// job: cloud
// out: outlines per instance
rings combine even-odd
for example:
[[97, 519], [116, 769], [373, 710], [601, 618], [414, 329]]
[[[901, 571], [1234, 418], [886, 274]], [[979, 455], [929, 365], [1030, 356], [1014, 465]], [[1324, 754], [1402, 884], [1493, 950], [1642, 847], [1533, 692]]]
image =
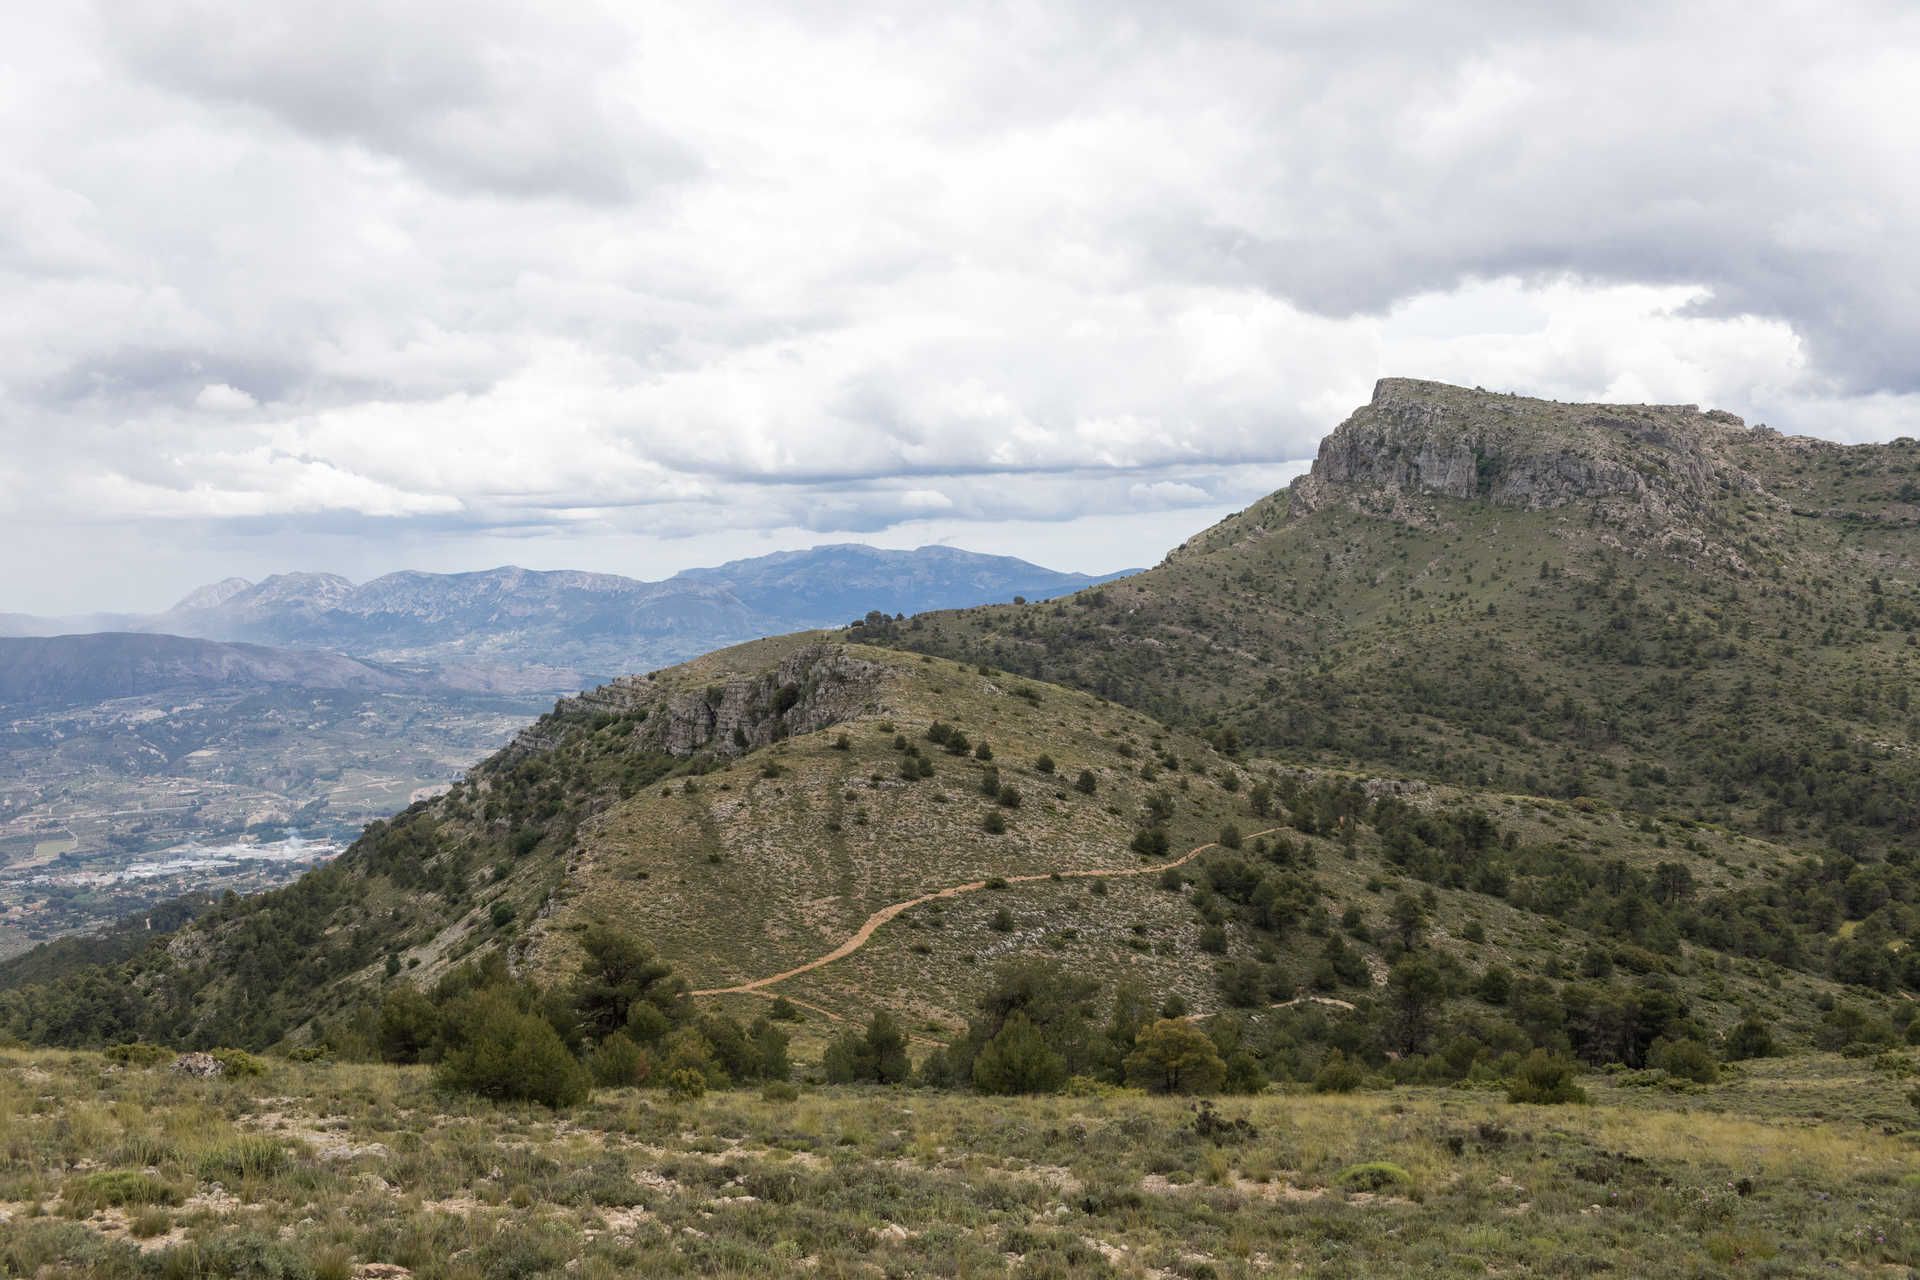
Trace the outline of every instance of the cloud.
[[0, 19], [12, 56], [0, 99], [0, 436], [12, 528], [90, 528], [87, 554], [10, 566], [0, 588], [23, 598], [85, 582], [103, 547], [239, 532], [291, 560], [320, 529], [346, 560], [545, 537], [589, 560], [594, 541], [887, 532], [938, 520], [944, 532], [1083, 528], [1138, 529], [1126, 559], [1149, 561], [1181, 511], [1198, 524], [1291, 474], [1382, 373], [1426, 376], [1557, 396], [1694, 401], [1841, 439], [1920, 434], [1920, 169], [1920, 13], [1890, 0], [1798, 5], [1263, 5], [1244, 0], [919, 9], [894, 5], [513, 6], [498, 0], [264, 8], [231, 0], [136, 0], [107, 7], [39, 6]]
[[133, 74], [215, 105], [258, 114], [294, 133], [323, 143], [344, 142], [455, 188], [512, 197], [552, 197], [618, 205], [696, 170], [695, 159], [636, 112], [619, 79], [634, 68], [638, 32], [584, 6], [532, 9], [507, 3], [395, 6], [366, 0], [266, 9], [251, 4], [141, 0], [116, 7], [101, 29], [108, 47]]
[[236, 412], [256, 407], [258, 402], [253, 396], [244, 391], [225, 383], [211, 383], [202, 387], [194, 401], [195, 407], [214, 412]]

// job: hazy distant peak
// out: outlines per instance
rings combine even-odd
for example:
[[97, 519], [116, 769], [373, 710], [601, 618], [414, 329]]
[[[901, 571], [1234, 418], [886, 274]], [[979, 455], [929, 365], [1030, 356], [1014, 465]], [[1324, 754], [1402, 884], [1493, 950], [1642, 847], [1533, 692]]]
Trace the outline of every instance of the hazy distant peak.
[[254, 584], [246, 579], [238, 577], [228, 577], [217, 582], [201, 586], [184, 597], [172, 607], [176, 610], [204, 609], [218, 607], [241, 593], [250, 589]]

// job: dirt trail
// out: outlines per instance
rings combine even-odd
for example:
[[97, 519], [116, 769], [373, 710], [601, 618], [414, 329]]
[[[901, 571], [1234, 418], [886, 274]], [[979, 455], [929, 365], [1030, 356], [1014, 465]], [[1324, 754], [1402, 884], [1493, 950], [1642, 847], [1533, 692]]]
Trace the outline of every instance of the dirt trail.
[[[788, 970], [769, 976], [730, 986], [692, 991], [691, 995], [698, 997], [762, 992], [765, 988], [840, 960], [864, 947], [878, 929], [907, 910], [933, 901], [953, 898], [985, 889], [990, 881], [978, 880], [946, 888], [886, 906], [874, 912], [852, 936], [828, 953]], [[1127, 868], [1065, 871], [1001, 877], [1008, 884], [1084, 878], [1115, 878], [1159, 873], [1181, 866], [1210, 849], [1218, 847], [1217, 842], [1207, 842], [1170, 861]], [[1277, 826], [1249, 834], [1249, 839], [1271, 834], [1283, 828]]]

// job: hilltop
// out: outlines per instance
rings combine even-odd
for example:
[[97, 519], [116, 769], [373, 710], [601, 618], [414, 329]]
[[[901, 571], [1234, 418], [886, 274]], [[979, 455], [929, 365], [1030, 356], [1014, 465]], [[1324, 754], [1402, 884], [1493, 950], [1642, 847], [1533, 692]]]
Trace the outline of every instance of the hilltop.
[[1101, 694], [1218, 740], [1347, 768], [1387, 769], [1455, 784], [1615, 802], [1848, 850], [1906, 840], [1920, 821], [1913, 682], [1920, 672], [1920, 443], [1845, 446], [1790, 437], [1691, 406], [1573, 405], [1388, 379], [1324, 441], [1309, 475], [1186, 542], [1153, 570], [1057, 602], [942, 612], [862, 629], [861, 638], [998, 666]]

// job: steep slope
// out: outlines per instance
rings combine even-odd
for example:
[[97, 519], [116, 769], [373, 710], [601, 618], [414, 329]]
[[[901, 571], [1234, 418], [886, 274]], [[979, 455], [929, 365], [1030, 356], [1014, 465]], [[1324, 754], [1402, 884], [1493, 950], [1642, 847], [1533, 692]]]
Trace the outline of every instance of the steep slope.
[[999, 666], [1109, 696], [1216, 738], [1346, 766], [1396, 769], [1437, 780], [1568, 797], [1591, 795], [1846, 849], [1905, 842], [1920, 825], [1920, 782], [1910, 690], [1920, 667], [1920, 444], [1843, 446], [1784, 436], [1689, 406], [1570, 405], [1390, 379], [1325, 441], [1309, 476], [1190, 540], [1152, 571], [1052, 604], [979, 608], [863, 627], [860, 637]]
[[[1162, 733], [1142, 718], [1065, 690], [1039, 690], [942, 663], [799, 636], [741, 646], [650, 677], [626, 679], [565, 702], [448, 794], [375, 826], [333, 865], [286, 891], [223, 906], [133, 964], [137, 975], [108, 1002], [143, 1031], [183, 1039], [266, 1041], [384, 980], [387, 957], [411, 979], [429, 980], [473, 953], [503, 947], [537, 973], [567, 966], [572, 925], [598, 917], [641, 926], [695, 983], [723, 985], [807, 960], [892, 900], [971, 879], [1139, 864], [1128, 846], [1150, 784], [1114, 768]], [[1213, 784], [1169, 804], [1171, 844], [1199, 844], [1234, 813], [1235, 795]], [[992, 762], [930, 742], [923, 734], [942, 715], [995, 743]], [[981, 794], [989, 768], [1021, 796]], [[1091, 795], [1070, 785], [1082, 766], [1093, 774]], [[1059, 763], [1043, 774], [1034, 763], [1050, 746]], [[1004, 833], [986, 831], [986, 814], [1004, 815]]]

